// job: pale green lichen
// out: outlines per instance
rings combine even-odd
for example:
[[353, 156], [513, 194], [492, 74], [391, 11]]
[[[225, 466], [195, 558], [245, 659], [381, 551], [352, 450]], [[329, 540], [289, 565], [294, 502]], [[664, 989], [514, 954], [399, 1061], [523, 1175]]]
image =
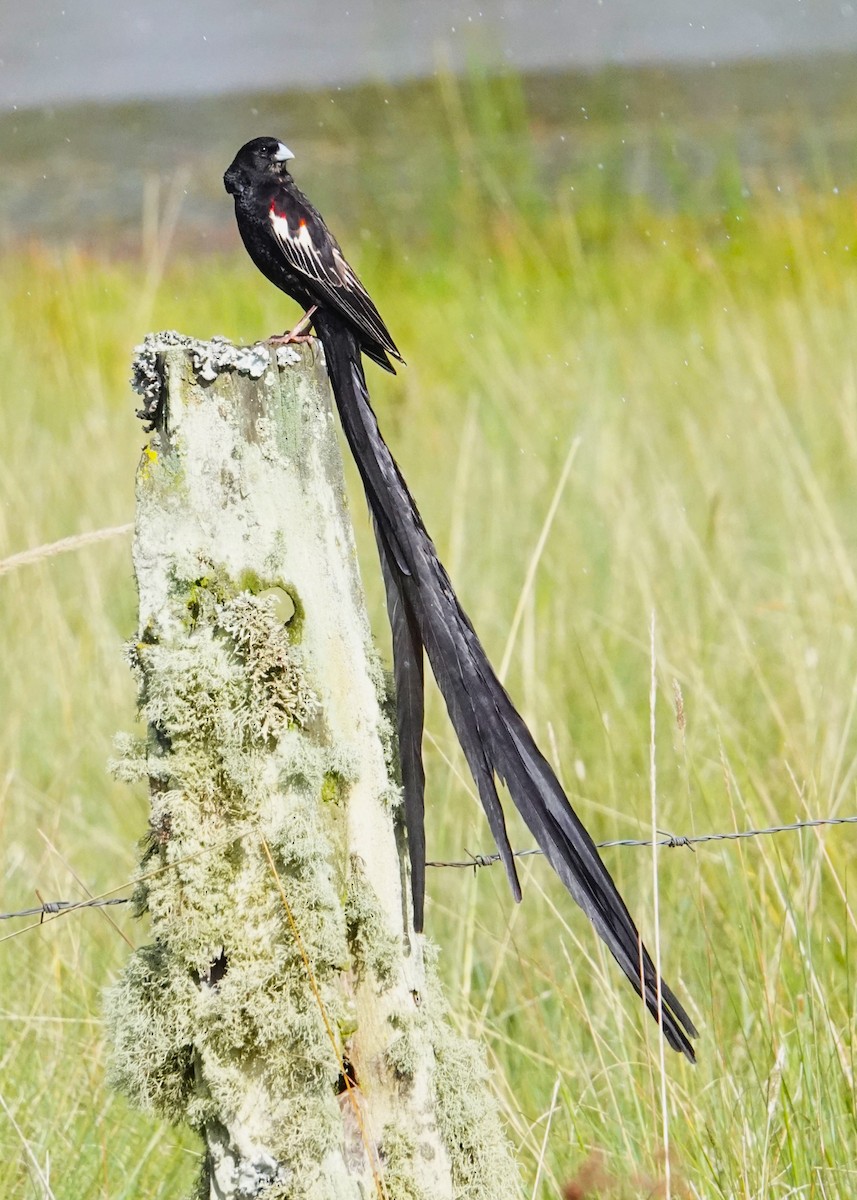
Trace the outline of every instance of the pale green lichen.
[[[438, 1128], [452, 1167], [455, 1200], [519, 1200], [521, 1192], [516, 1166], [503, 1131], [481, 1047], [452, 1029], [434, 966], [434, 947], [426, 942], [426, 992], [419, 1007], [410, 1013], [393, 1015], [389, 1022], [396, 1033], [386, 1049], [385, 1060], [402, 1088], [408, 1089], [429, 1054], [433, 1058], [432, 1083]], [[418, 1187], [420, 1147], [415, 1145], [409, 1154], [398, 1158], [404, 1197], [411, 1197], [407, 1187]]]
[[113, 1054], [110, 1074], [112, 1084], [141, 1110], [159, 1114], [174, 1122], [185, 1120], [194, 1085], [193, 1058], [194, 1019], [197, 991], [190, 977], [175, 970], [171, 954], [164, 944], [156, 944], [138, 949], [128, 963], [119, 981], [107, 994], [106, 1017], [113, 1034]]
[[400, 1083], [408, 1083], [412, 1081], [425, 1056], [424, 1051], [428, 1019], [421, 1007], [410, 1014], [393, 1014], [390, 1019], [391, 1026], [397, 1032], [388, 1045], [385, 1056], [388, 1065]]
[[[325, 781], [337, 769], [323, 749], [310, 743], [299, 732], [316, 705], [304, 678], [300, 652], [275, 614], [276, 597], [239, 590], [219, 569], [175, 589], [175, 603], [188, 614], [179, 644], [163, 643], [154, 628], [130, 650], [150, 737], [117, 739], [116, 774], [130, 780], [149, 777], [152, 821], [135, 901], [150, 917], [157, 941], [135, 953], [107, 999], [107, 1017], [113, 1035], [113, 1081], [133, 1102], [172, 1121], [184, 1120], [201, 1132], [214, 1120], [230, 1120], [246, 1102], [248, 1079], [265, 1093], [269, 1148], [289, 1177], [306, 1179], [306, 1162], [320, 1161], [336, 1146], [341, 1125], [335, 1092], [341, 1066], [328, 1031], [354, 1024], [337, 979], [348, 960], [346, 928], [324, 814], [331, 809], [319, 802]], [[264, 850], [267, 841], [275, 873]]]
[[427, 988], [426, 1004], [430, 1013], [428, 1032], [434, 1052], [433, 1085], [436, 1103], [435, 1108], [440, 1133], [451, 1162], [456, 1200], [520, 1200], [521, 1190], [517, 1169], [501, 1124], [482, 1050], [476, 1043], [457, 1034], [449, 1025], [438, 979], [432, 963], [426, 962]]
[[177, 578], [173, 582], [173, 589], [183, 601], [187, 627], [193, 629], [200, 620], [217, 623], [220, 607], [240, 597], [246, 602], [247, 598], [267, 604], [271, 616], [271, 627], [279, 644], [285, 640], [290, 646], [298, 646], [302, 640], [305, 611], [299, 592], [294, 585], [274, 575], [264, 576], [250, 569], [243, 570], [235, 581], [222, 566], [208, 560], [200, 563], [201, 573], [192, 579]]
[[[434, 1085], [437, 1104], [438, 1126], [452, 1164], [456, 1200], [501, 1200], [518, 1198], [520, 1191], [506, 1140], [503, 1135], [482, 1054], [474, 1043], [455, 1037], [445, 1025], [438, 1024], [435, 1029], [434, 1049], [435, 1053]], [[496, 1175], [497, 1164], [506, 1158], [509, 1169], [499, 1179]]]
[[351, 856], [345, 907], [348, 942], [354, 967], [359, 980], [371, 976], [382, 991], [393, 983], [401, 952], [401, 943], [390, 931], [381, 911], [377, 896], [366, 876], [362, 861], [356, 856]]
[[[246, 701], [239, 714], [251, 735], [263, 740], [276, 736], [291, 724], [303, 726], [318, 708], [317, 701], [306, 684], [298, 652], [289, 626], [277, 619], [275, 595], [269, 594], [257, 596], [244, 592], [219, 606], [217, 614], [217, 626], [231, 636], [238, 653], [244, 661], [248, 687]], [[299, 619], [296, 603], [293, 621]]]
[[111, 774], [119, 781], [131, 784], [143, 781], [148, 777], [147, 761], [148, 755], [148, 740], [122, 732], [114, 735], [114, 744], [115, 756], [109, 760], [108, 765]]
[[389, 1200], [432, 1200], [431, 1194], [418, 1183], [419, 1167], [415, 1160], [418, 1153], [416, 1140], [410, 1131], [398, 1125], [388, 1124], [384, 1130], [379, 1149], [379, 1155], [383, 1168], [383, 1175], [386, 1194]]

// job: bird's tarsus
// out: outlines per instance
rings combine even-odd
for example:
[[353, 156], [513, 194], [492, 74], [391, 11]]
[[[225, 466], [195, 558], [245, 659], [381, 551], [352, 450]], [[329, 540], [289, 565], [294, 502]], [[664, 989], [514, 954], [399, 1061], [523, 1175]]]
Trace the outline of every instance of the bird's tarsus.
[[308, 343], [314, 340], [314, 335], [304, 332], [311, 327], [313, 316], [317, 310], [317, 305], [313, 305], [307, 310], [299, 321], [290, 331], [286, 331], [282, 334], [273, 336], [267, 339], [268, 344], [274, 346]]

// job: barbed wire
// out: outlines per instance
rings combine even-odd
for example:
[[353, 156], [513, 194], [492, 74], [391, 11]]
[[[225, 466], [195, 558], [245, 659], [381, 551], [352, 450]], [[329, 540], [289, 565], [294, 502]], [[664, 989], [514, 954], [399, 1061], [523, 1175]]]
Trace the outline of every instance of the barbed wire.
[[[112, 897], [110, 898], [99, 898], [77, 901], [46, 901], [38, 906], [7, 913], [0, 913], [0, 920], [5, 920], [20, 917], [40, 916], [43, 921], [45, 917], [56, 915], [70, 910], [88, 908], [97, 908], [130, 903], [132, 897]], [[134, 886], [130, 883], [126, 886]]]
[[[692, 848], [698, 844], [746, 839], [821, 827], [857, 824], [857, 815], [841, 817], [812, 818], [785, 824], [752, 829], [690, 835], [676, 835], [661, 830], [658, 839], [616, 839], [596, 843], [598, 849], [637, 847]], [[130, 903], [133, 897], [110, 897], [71, 901], [64, 900], [44, 902], [37, 906], [11, 912], [0, 913], [0, 921], [25, 917], [40, 916], [40, 923], [46, 918], [79, 909], [105, 907]], [[430, 868], [474, 869], [491, 866], [500, 861], [500, 854], [469, 854], [466, 860], [446, 861], [434, 860], [425, 863]], [[544, 855], [537, 847], [512, 852], [515, 858]], [[135, 886], [132, 881], [125, 886]]]
[[[674, 848], [687, 847], [692, 849], [697, 844], [721, 841], [732, 841], [801, 830], [814, 827], [857, 824], [857, 815], [842, 817], [813, 818], [782, 825], [753, 829], [693, 835], [677, 835], [662, 831], [657, 831], [663, 835], [656, 839], [618, 839], [595, 843], [598, 849], [618, 847], [659, 847]], [[500, 861], [500, 855], [496, 853], [488, 855], [471, 855], [469, 859], [461, 861], [431, 861], [426, 863], [426, 867], [451, 868], [474, 868], [491, 866]], [[543, 851], [534, 848], [512, 852], [514, 857], [543, 856]]]

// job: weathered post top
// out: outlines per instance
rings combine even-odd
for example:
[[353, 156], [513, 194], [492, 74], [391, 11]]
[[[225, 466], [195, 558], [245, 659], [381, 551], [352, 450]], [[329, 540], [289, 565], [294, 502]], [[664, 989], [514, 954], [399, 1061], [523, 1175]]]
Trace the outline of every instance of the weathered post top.
[[148, 337], [135, 362], [135, 380], [152, 432], [138, 471], [134, 563], [139, 593], [139, 629], [129, 653], [149, 736], [126, 742], [121, 772], [149, 782], [152, 830], [141, 865], [137, 904], [150, 920], [152, 943], [135, 953], [109, 999], [116, 1082], [138, 1104], [198, 1129], [206, 1144], [201, 1194], [216, 1198], [467, 1197], [496, 1200], [517, 1195], [516, 1179], [476, 1049], [447, 1027], [441, 995], [411, 926], [392, 731], [384, 709], [383, 678], [371, 645], [325, 374], [314, 348], [236, 348], [222, 338], [204, 344], [172, 333]]

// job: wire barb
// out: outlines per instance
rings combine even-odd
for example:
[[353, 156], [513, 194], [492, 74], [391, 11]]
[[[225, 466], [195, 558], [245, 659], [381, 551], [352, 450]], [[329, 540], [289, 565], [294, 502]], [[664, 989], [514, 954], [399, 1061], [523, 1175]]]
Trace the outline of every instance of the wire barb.
[[126, 904], [131, 901], [131, 897], [111, 897], [77, 901], [69, 901], [63, 900], [43, 902], [38, 906], [12, 912], [0, 913], [0, 921], [20, 917], [40, 916], [42, 922], [45, 917], [56, 915], [69, 910], [88, 908], [95, 908]]

